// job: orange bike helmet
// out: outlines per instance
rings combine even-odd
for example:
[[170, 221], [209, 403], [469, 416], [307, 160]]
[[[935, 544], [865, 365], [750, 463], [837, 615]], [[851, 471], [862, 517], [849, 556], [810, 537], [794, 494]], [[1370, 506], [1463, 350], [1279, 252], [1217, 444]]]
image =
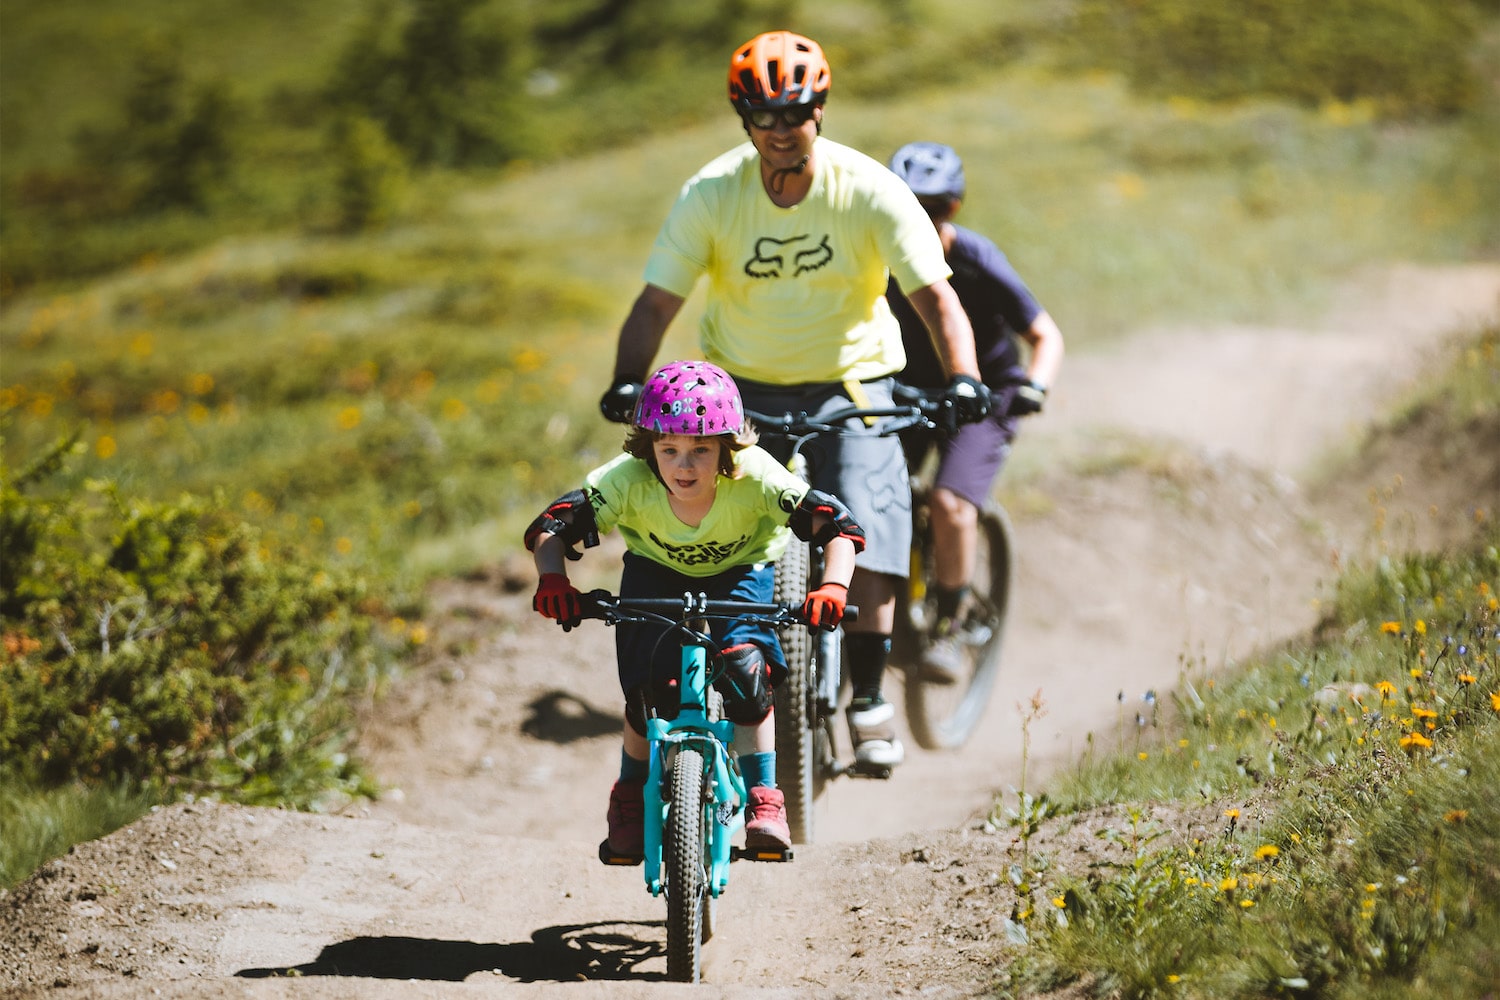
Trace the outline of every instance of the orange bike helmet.
[[728, 76], [728, 91], [731, 104], [741, 113], [760, 108], [776, 108], [824, 103], [830, 87], [831, 70], [821, 47], [809, 38], [787, 31], [762, 33], [736, 49], [731, 58]]

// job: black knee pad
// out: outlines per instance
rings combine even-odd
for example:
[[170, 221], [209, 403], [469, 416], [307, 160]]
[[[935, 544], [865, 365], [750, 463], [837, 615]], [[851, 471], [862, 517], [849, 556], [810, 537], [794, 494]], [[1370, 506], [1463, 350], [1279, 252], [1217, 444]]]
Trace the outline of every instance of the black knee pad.
[[680, 710], [679, 683], [677, 677], [654, 683], [650, 687], [636, 686], [626, 693], [625, 717], [632, 730], [642, 737], [646, 736], [646, 719], [652, 715], [669, 720], [676, 718]]
[[726, 717], [737, 725], [754, 726], [763, 721], [773, 706], [774, 700], [769, 667], [761, 647], [753, 643], [742, 643], [720, 652], [718, 659], [719, 671], [713, 685], [724, 697]]

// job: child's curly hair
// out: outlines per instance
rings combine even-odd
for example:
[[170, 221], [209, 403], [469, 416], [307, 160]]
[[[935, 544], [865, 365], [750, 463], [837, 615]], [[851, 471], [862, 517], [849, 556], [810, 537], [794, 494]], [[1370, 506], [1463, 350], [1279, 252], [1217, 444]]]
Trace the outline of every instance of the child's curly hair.
[[[739, 434], [728, 434], [710, 435], [721, 442], [721, 447], [717, 470], [718, 474], [727, 478], [739, 478], [743, 473], [734, 463], [733, 454], [758, 443], [758, 434], [747, 420]], [[628, 428], [624, 444], [624, 452], [646, 462], [659, 479], [661, 478], [654, 451], [654, 442], [667, 435], [635, 426]]]

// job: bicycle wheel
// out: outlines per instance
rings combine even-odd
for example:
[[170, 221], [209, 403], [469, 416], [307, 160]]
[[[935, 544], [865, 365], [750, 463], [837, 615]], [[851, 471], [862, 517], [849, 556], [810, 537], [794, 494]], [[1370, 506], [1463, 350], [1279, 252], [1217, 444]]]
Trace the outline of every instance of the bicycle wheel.
[[705, 900], [708, 890], [706, 847], [706, 811], [704, 799], [704, 758], [697, 749], [683, 748], [673, 758], [671, 777], [672, 800], [669, 805], [663, 858], [668, 916], [667, 922], [668, 980], [697, 984], [700, 978], [704, 922]]
[[[956, 749], [968, 741], [987, 706], [997, 677], [1013, 575], [1012, 534], [1008, 517], [1000, 506], [991, 503], [980, 514], [974, 577], [971, 582], [971, 602], [956, 630], [964, 664], [957, 683], [939, 684], [922, 679], [921, 656], [929, 634], [927, 625], [936, 617], [925, 595], [919, 603], [907, 598], [897, 622], [907, 633], [903, 647], [911, 651], [905, 686], [905, 704], [910, 728], [917, 743], [927, 749]], [[922, 539], [921, 592], [929, 595], [932, 590], [931, 539]]]
[[[775, 691], [776, 780], [784, 795], [790, 832], [794, 843], [811, 843], [813, 839], [813, 813], [816, 794], [813, 701], [815, 679], [813, 675], [813, 637], [804, 627], [794, 626], [782, 630], [779, 637], [788, 670], [787, 676]], [[810, 553], [807, 545], [793, 538], [775, 567], [774, 601], [800, 605], [807, 592]]]

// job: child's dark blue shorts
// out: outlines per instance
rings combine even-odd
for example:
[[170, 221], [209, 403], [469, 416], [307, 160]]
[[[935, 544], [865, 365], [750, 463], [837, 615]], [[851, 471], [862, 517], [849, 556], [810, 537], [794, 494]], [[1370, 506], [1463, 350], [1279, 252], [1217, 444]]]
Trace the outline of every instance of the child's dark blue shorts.
[[[625, 556], [619, 592], [621, 597], [675, 598], [687, 593], [705, 593], [710, 600], [740, 600], [770, 604], [774, 598], [774, 565], [733, 567], [711, 577], [689, 577], [647, 558], [627, 552]], [[636, 688], [649, 690], [680, 676], [681, 653], [680, 632], [659, 625], [643, 624], [622, 624], [616, 627], [616, 644], [620, 685], [625, 694]], [[749, 641], [760, 644], [771, 667], [772, 685], [779, 683], [786, 673], [785, 660], [774, 629], [765, 625], [719, 620], [710, 622], [710, 631], [721, 649]]]

